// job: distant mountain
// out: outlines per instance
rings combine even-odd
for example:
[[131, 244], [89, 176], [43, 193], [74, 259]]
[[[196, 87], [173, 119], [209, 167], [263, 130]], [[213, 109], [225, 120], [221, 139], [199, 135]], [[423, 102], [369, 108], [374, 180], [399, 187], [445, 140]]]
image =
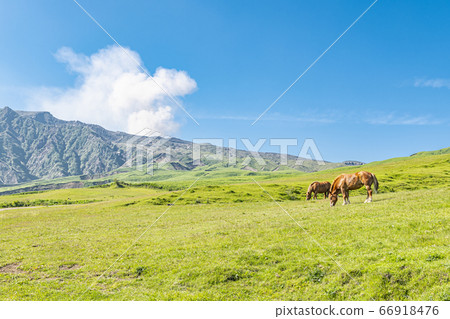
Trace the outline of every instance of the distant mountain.
[[349, 160], [341, 162], [347, 166], [358, 166], [366, 164], [363, 162], [351, 160]]
[[[38, 179], [49, 179], [83, 174], [85, 179], [93, 175], [97, 177], [115, 170], [125, 165], [156, 165], [156, 163], [166, 163], [163, 169], [184, 170], [191, 170], [200, 165], [223, 166], [229, 166], [228, 161], [220, 161], [215, 155], [217, 151], [222, 152], [225, 159], [236, 154], [236, 167], [251, 171], [271, 171], [283, 169], [280, 163], [280, 155], [275, 153], [257, 153], [265, 160], [264, 164], [258, 163], [249, 151], [219, 148], [210, 144], [201, 144], [202, 163], [195, 163], [192, 157], [193, 143], [174, 138], [136, 136], [121, 132], [115, 132], [109, 131], [97, 125], [86, 124], [78, 121], [64, 121], [56, 118], [47, 112], [31, 112], [15, 111], [8, 107], [3, 107], [0, 111], [0, 185], [9, 185], [27, 182]], [[300, 165], [296, 165], [297, 158], [289, 155], [287, 167], [294, 168], [298, 170], [308, 172], [344, 166], [344, 163], [332, 163], [326, 162], [324, 166], [310, 160], [305, 160]], [[153, 152], [152, 161], [147, 164], [147, 159], [142, 160], [139, 156], [143, 152]], [[129, 148], [130, 142], [140, 146], [137, 148]]]

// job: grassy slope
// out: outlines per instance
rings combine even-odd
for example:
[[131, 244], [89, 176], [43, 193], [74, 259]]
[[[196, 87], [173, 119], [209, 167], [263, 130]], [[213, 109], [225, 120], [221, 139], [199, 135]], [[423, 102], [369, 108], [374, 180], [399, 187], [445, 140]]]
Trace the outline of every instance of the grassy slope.
[[[341, 172], [359, 170], [353, 167], [296, 176], [280, 175], [274, 180], [258, 175], [261, 184], [346, 271], [338, 267], [328, 255], [249, 178], [254, 176], [239, 177], [237, 181], [231, 177], [223, 176], [203, 180], [203, 184], [186, 193], [96, 284], [98, 278], [138, 236], [170, 206], [159, 206], [175, 199], [182, 193], [133, 187], [120, 187], [62, 190], [0, 197], [0, 201], [47, 199], [97, 200], [101, 202], [71, 206], [28, 208], [0, 211], [2, 234], [0, 242], [0, 266], [10, 265], [0, 269], [0, 299], [12, 300], [61, 299], [69, 300], [78, 299], [120, 300], [124, 299], [243, 300], [268, 299], [313, 300], [448, 300], [450, 296], [449, 271], [449, 217], [450, 155], [423, 155], [368, 164], [362, 168], [375, 173], [380, 181], [382, 193], [375, 195], [373, 204], [363, 204], [364, 194], [351, 192], [352, 206], [330, 208], [327, 200], [307, 202], [303, 199], [306, 186], [313, 180], [330, 180]], [[183, 186], [192, 182], [192, 177], [162, 183]], [[92, 289], [84, 293], [91, 284]]]
[[[202, 177], [197, 185], [213, 185], [230, 184], [247, 182], [253, 178], [257, 180], [280, 180], [286, 177], [294, 177], [305, 176], [305, 180], [315, 177], [323, 179], [333, 179], [335, 176], [334, 172], [351, 172], [357, 170], [358, 167], [353, 166], [347, 167], [341, 167], [325, 171], [320, 171], [315, 174], [309, 174], [283, 166], [279, 171], [271, 172], [262, 171], [256, 172], [251, 172], [233, 167], [224, 167], [220, 165], [213, 165], [205, 167], [199, 167], [191, 171], [178, 171], [162, 169], [153, 171], [153, 174], [146, 174], [140, 171], [127, 168], [123, 168], [116, 170], [114, 175], [106, 176], [102, 178], [84, 181], [78, 176], [72, 176], [49, 180], [39, 180], [18, 185], [0, 187], [0, 192], [19, 189], [40, 185], [49, 185], [61, 183], [80, 182], [84, 182], [88, 185], [96, 182], [109, 181], [116, 179], [128, 182], [155, 182], [178, 187], [180, 188], [187, 187], [196, 179], [201, 176]], [[375, 162], [363, 166], [369, 167], [387, 164], [390, 162], [396, 162], [394, 166], [406, 160], [407, 164], [412, 159], [416, 159], [422, 157], [430, 158], [429, 155], [446, 155], [450, 154], [450, 148], [445, 148], [440, 150], [418, 153], [411, 157], [396, 158], [380, 162]], [[424, 163], [424, 159], [418, 161], [419, 166]], [[405, 164], [399, 164], [404, 171]]]
[[180, 171], [160, 169], [161, 170], [155, 170], [151, 175], [137, 170], [125, 168], [115, 172], [116, 174], [92, 180], [83, 180], [78, 176], [72, 176], [49, 180], [37, 180], [32, 182], [9, 186], [0, 187], [0, 193], [13, 190], [22, 190], [29, 187], [46, 186], [76, 182], [81, 182], [90, 187], [93, 183], [100, 182], [111, 182], [116, 179], [121, 181], [132, 182], [154, 182], [173, 185], [177, 185], [180, 189], [190, 185], [188, 184], [202, 175], [202, 178], [199, 184], [206, 185], [218, 183], [238, 183], [250, 180], [248, 176], [252, 176], [258, 179], [274, 179], [285, 176], [298, 176], [306, 173], [289, 168], [285, 168], [275, 172], [251, 172], [242, 169], [231, 167], [218, 167], [217, 169], [208, 167], [200, 167], [190, 171]]
[[[360, 170], [367, 170], [376, 174], [380, 184], [379, 192], [395, 192], [407, 190], [415, 190], [449, 186], [450, 176], [450, 154], [423, 156], [390, 159], [385, 161], [372, 163], [359, 167], [344, 167], [310, 174], [282, 175], [275, 178], [261, 175], [247, 176], [235, 184], [224, 178], [216, 179], [207, 179], [201, 180], [200, 187], [196, 185], [183, 196], [180, 202], [187, 203], [240, 202], [270, 200], [259, 187], [255, 188], [255, 184], [251, 177], [258, 181], [276, 200], [294, 200], [303, 199], [309, 184], [315, 180], [332, 182], [335, 177], [342, 173], [351, 173]], [[169, 203], [183, 192], [179, 191], [168, 195], [164, 195], [150, 200], [151, 202], [164, 204]], [[171, 181], [161, 183], [165, 185], [180, 185], [187, 186], [192, 182], [188, 180], [175, 183]], [[363, 188], [357, 191], [353, 191], [352, 194], [365, 194], [365, 189]]]

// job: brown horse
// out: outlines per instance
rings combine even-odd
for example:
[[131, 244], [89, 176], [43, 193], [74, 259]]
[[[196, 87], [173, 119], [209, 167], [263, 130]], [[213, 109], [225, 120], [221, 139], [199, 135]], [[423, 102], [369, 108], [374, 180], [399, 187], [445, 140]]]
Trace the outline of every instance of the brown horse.
[[367, 197], [364, 203], [372, 202], [372, 192], [371, 185], [374, 184], [374, 189], [376, 193], [378, 189], [378, 181], [375, 175], [369, 172], [361, 171], [353, 174], [342, 174], [335, 178], [330, 189], [330, 206], [334, 206], [336, 203], [338, 198], [338, 194], [342, 192], [344, 201], [342, 205], [350, 204], [349, 197], [349, 190], [353, 190], [361, 188], [363, 186], [365, 186], [367, 191]]
[[331, 185], [329, 182], [316, 182], [318, 181], [311, 183], [308, 188], [306, 196], [306, 199], [309, 200], [311, 199], [311, 194], [314, 193], [313, 199], [317, 199], [317, 194], [320, 193], [324, 193], [325, 195], [324, 199], [325, 198], [329, 197], [328, 196]]

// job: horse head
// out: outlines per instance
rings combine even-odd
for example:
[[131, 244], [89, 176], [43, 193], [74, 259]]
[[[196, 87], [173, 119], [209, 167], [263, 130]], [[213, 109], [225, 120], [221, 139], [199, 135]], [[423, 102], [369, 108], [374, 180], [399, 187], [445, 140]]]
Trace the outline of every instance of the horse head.
[[335, 205], [338, 199], [338, 195], [337, 192], [331, 192], [329, 193], [330, 203], [330, 207], [336, 206]]
[[306, 200], [310, 200], [311, 198], [311, 193], [309, 190], [306, 194]]

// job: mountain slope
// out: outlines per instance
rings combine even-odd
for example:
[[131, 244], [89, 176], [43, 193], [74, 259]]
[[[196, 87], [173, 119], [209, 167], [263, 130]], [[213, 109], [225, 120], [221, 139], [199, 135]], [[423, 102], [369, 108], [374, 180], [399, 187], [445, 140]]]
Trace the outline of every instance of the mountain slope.
[[[88, 179], [101, 176], [124, 166], [129, 166], [138, 169], [143, 166], [168, 170], [192, 170], [199, 166], [208, 166], [212, 170], [229, 167], [228, 158], [235, 153], [237, 168], [252, 171], [270, 171], [284, 169], [280, 164], [280, 154], [272, 153], [257, 153], [264, 161], [264, 164], [255, 160], [255, 154], [248, 151], [217, 147], [210, 144], [201, 144], [201, 163], [193, 161], [193, 143], [174, 138], [158, 137], [136, 136], [120, 132], [111, 132], [97, 125], [86, 124], [78, 121], [64, 121], [56, 118], [47, 112], [31, 112], [15, 111], [5, 106], [0, 112], [0, 185], [13, 185], [40, 179], [51, 179], [70, 176], [83, 175]], [[296, 163], [297, 157], [289, 155], [286, 167], [306, 172], [310, 172], [342, 166], [346, 164], [326, 162], [323, 166], [312, 160], [305, 160], [300, 164]], [[147, 154], [152, 153], [153, 157], [139, 157], [143, 153]], [[224, 158], [217, 158], [216, 152], [222, 153]]]
[[0, 181], [5, 184], [13, 184], [41, 178], [48, 179], [59, 177], [74, 175], [102, 173], [117, 168], [125, 162], [123, 152], [114, 142], [119, 140], [123, 137], [123, 133], [112, 133], [98, 126], [84, 124], [80, 122], [67, 122], [56, 119], [49, 113], [16, 112], [8, 108], [3, 108], [0, 112]]

